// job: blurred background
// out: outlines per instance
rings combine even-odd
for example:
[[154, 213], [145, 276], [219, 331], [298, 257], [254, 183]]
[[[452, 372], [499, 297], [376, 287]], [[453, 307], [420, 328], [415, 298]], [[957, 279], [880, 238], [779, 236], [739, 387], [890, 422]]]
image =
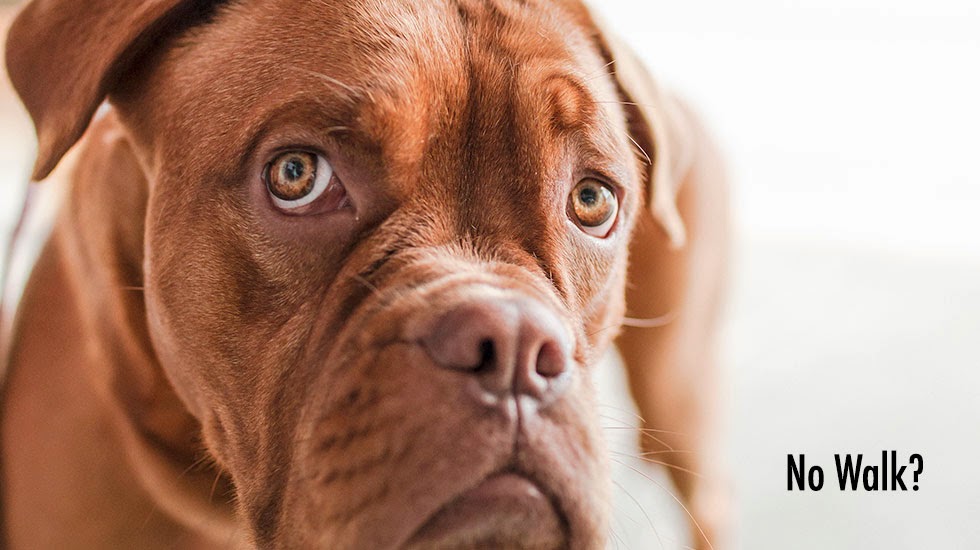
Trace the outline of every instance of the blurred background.
[[[734, 277], [724, 330], [722, 362], [726, 462], [731, 465], [736, 501], [737, 548], [807, 550], [980, 548], [980, 469], [974, 467], [980, 447], [980, 73], [980, 4], [974, 0], [713, 0], [604, 0], [593, 2], [664, 82], [682, 93], [699, 109], [726, 152], [732, 176], [737, 227]], [[635, 434], [618, 426], [635, 423], [618, 370], [611, 366], [602, 374], [604, 411], [617, 460], [616, 537], [611, 547], [671, 550], [689, 545], [665, 477], [628, 458]], [[3, 84], [0, 93], [0, 234], [9, 235], [19, 211], [34, 145], [31, 127]], [[918, 492], [839, 492], [835, 484], [834, 453], [859, 453], [876, 462], [882, 450], [897, 450], [901, 461], [918, 452], [925, 461]], [[821, 492], [787, 492], [786, 456], [801, 453], [826, 471], [826, 485]]]

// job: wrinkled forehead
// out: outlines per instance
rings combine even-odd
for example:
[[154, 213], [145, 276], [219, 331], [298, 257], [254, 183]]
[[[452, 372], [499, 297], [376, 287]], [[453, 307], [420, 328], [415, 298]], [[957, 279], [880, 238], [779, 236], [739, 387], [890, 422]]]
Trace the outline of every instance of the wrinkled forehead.
[[[195, 79], [195, 86], [177, 86], [177, 104], [213, 114], [213, 120], [261, 121], [272, 116], [277, 109], [295, 111], [295, 103], [312, 103], [318, 118], [364, 135], [367, 140], [412, 158], [429, 136], [443, 135], [448, 127], [458, 126], [478, 101], [481, 112], [514, 115], [515, 108], [546, 110], [539, 113], [552, 123], [556, 132], [603, 128], [595, 121], [623, 119], [608, 69], [583, 23], [581, 7], [574, 3], [513, 0], [384, 0], [334, 1], [326, 0], [250, 0], [229, 5], [215, 15], [215, 23], [192, 31], [175, 51], [179, 57], [171, 64], [178, 80]], [[171, 121], [188, 120], [182, 113], [170, 112]], [[617, 141], [616, 133], [606, 128], [608, 135], [595, 138]]]

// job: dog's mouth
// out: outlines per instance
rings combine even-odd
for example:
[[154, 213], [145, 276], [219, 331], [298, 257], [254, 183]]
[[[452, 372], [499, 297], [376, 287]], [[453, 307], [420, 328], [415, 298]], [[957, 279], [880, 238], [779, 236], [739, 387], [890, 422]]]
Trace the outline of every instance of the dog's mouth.
[[[374, 296], [344, 328], [324, 363], [338, 367], [323, 370], [314, 386], [330, 390], [311, 392], [296, 434], [297, 447], [279, 534], [290, 547], [309, 546], [310, 539], [323, 547], [387, 548], [392, 550], [517, 548], [552, 549], [599, 547], [605, 534], [607, 478], [590, 385], [583, 365], [565, 348], [554, 350], [560, 342], [544, 341], [560, 362], [536, 349], [520, 349], [525, 343], [565, 329], [562, 318], [552, 319], [543, 306], [510, 289], [494, 292], [480, 281], [465, 287], [453, 278], [437, 287], [381, 302], [385, 295]], [[445, 327], [462, 327], [448, 349], [428, 349], [439, 344], [420, 339]], [[437, 361], [464, 348], [461, 342], [473, 344], [479, 364]], [[477, 320], [496, 330], [503, 326], [515, 334], [489, 331], [495, 352], [485, 354]], [[540, 373], [536, 361], [561, 364], [564, 377]], [[501, 313], [494, 309], [498, 304], [510, 306]], [[495, 360], [507, 352], [517, 358]], [[435, 303], [420, 309], [422, 299]]]
[[450, 501], [429, 518], [407, 543], [406, 549], [436, 548], [457, 550], [483, 548], [519, 548], [552, 549], [567, 548], [567, 522], [560, 508], [539, 484], [526, 475], [510, 471], [495, 473]]

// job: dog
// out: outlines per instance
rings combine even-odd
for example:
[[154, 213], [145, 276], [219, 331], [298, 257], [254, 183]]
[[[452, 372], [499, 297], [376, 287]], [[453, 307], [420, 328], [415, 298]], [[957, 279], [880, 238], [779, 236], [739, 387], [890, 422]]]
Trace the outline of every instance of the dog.
[[38, 148], [33, 180], [44, 180], [75, 146], [63, 205], [20, 300], [10, 334], [2, 405], [4, 538], [8, 548], [603, 548], [609, 539], [611, 481], [591, 375], [608, 348], [618, 345], [645, 428], [643, 450], [670, 466], [698, 548], [719, 548], [727, 507], [711, 451], [715, 331], [725, 280], [728, 232], [725, 182], [718, 153], [692, 111], [661, 86], [579, 0], [354, 0], [350, 1], [34, 0], [24, 6], [10, 28], [5, 54], [10, 78], [36, 125]]

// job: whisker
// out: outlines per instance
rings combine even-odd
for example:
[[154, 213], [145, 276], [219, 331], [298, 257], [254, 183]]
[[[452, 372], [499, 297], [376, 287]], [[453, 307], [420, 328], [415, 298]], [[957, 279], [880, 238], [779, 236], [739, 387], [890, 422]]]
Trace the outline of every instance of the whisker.
[[613, 459], [612, 460], [642, 476], [665, 492], [669, 496], [679, 505], [690, 519], [708, 546], [709, 550], [714, 550], [713, 546], [697, 520], [680, 498], [679, 498], [661, 484], [643, 472], [629, 464]]
[[[676, 450], [674, 447], [662, 439], [655, 436], [646, 429], [634, 426], [621, 422], [624, 426], [620, 427], [607, 427], [610, 429], [632, 429], [637, 431], [641, 436], [649, 439], [661, 445], [672, 452]], [[600, 418], [604, 418], [612, 420], [618, 420], [601, 414], [600, 413]]]
[[147, 512], [141, 525], [138, 530], [141, 531], [145, 531], [148, 527], [155, 514], [159, 513], [158, 512], [157, 508], [153, 507]]
[[654, 164], [651, 158], [643, 148], [639, 144], [633, 137], [628, 134], [627, 133], [627, 137], [643, 156], [645, 160], [646, 164], [650, 165]]
[[646, 424], [646, 420], [641, 416], [637, 413], [631, 410], [614, 405], [610, 404], [600, 404], [599, 407], [602, 408], [609, 408], [621, 412], [625, 413], [641, 423], [642, 424]]
[[663, 434], [684, 436], [688, 435], [683, 432], [672, 431], [666, 430], [662, 430], [650, 428], [643, 428], [635, 426], [625, 425], [621, 426], [604, 426], [603, 429], [626, 429], [652, 433], [659, 433]]
[[644, 452], [639, 454], [638, 457], [644, 457], [657, 455], [664, 454], [692, 454], [696, 452], [692, 450], [660, 450], [658, 451], [650, 451]]
[[624, 525], [622, 519], [628, 520], [634, 526], [638, 527], [642, 527], [642, 523], [636, 519], [625, 510], [613, 504], [614, 517], [613, 519], [622, 527], [627, 528], [628, 526]]
[[674, 447], [662, 439], [644, 431], [640, 430], [639, 432], [641, 436], [649, 439], [654, 442], [659, 444], [666, 448], [667, 450], [673, 452], [677, 450]]
[[611, 421], [617, 424], [613, 426], [603, 426], [604, 429], [638, 429], [638, 427], [622, 419], [599, 413], [598, 418]]
[[624, 106], [631, 106], [640, 107], [655, 108], [654, 104], [647, 103], [643, 103], [632, 101], [628, 101], [617, 100], [613, 101], [597, 101], [594, 103], [609, 104], [616, 104]]
[[585, 82], [589, 82], [593, 80], [602, 76], [609, 76], [611, 77], [615, 75], [615, 70], [611, 71], [605, 71], [615, 63], [615, 61], [610, 61], [598, 69], [593, 73], [587, 76], [582, 80]]
[[659, 317], [647, 318], [638, 318], [624, 317], [622, 325], [633, 328], [658, 328], [668, 325], [678, 318], [677, 312], [670, 312]]
[[206, 462], [212, 458], [206, 453], [202, 453], [200, 457], [195, 460], [179, 474], [178, 479], [188, 474], [193, 470]]
[[610, 450], [610, 453], [626, 458], [631, 458], [640, 460], [648, 463], [657, 465], [674, 470], [683, 472], [704, 480], [704, 475], [687, 468], [677, 465], [661, 461], [654, 460], [633, 454], [612, 450]]
[[642, 505], [628, 490], [615, 480], [612, 481], [618, 487], [630, 498], [643, 514], [654, 533], [662, 550], [664, 550], [664, 545], [659, 532], [654, 525], [651, 519]]
[[624, 317], [621, 323], [607, 326], [596, 330], [588, 334], [588, 336], [593, 336], [605, 331], [622, 327], [639, 328], [657, 328], [669, 325], [676, 320], [677, 315], [674, 311], [659, 317], [649, 318], [636, 318]]
[[[203, 453], [200, 457], [196, 459], [177, 476], [177, 481], [187, 475], [193, 470], [208, 461], [211, 457], [207, 453]], [[144, 530], [148, 527], [150, 522], [158, 510], [153, 507], [146, 515], [139, 530]]]
[[607, 326], [596, 330], [588, 334], [588, 336], [593, 336], [601, 333], [611, 329], [616, 329], [620, 328], [623, 324], [618, 323], [616, 324]]
[[[661, 455], [686, 455], [693, 454], [697, 451], [684, 449], [664, 449], [662, 450], [643, 452], [638, 454], [634, 453], [629, 455], [639, 459], [646, 459], [647, 457]], [[635, 449], [632, 443], [628, 443], [630, 449]]]
[[366, 91], [370, 98], [370, 93], [365, 90], [360, 90], [337, 79], [328, 75], [316, 71], [308, 70], [302, 70], [305, 72], [328, 83], [341, 88], [349, 93], [352, 98], [360, 95], [364, 95]]
[[625, 541], [622, 537], [618, 535], [614, 527], [610, 526], [610, 534], [616, 550], [619, 550], [620, 546], [620, 541], [625, 545]]
[[217, 472], [214, 480], [211, 487], [208, 500], [209, 504], [213, 503], [214, 496], [217, 489], [218, 484], [223, 473], [222, 469], [217, 468]]

